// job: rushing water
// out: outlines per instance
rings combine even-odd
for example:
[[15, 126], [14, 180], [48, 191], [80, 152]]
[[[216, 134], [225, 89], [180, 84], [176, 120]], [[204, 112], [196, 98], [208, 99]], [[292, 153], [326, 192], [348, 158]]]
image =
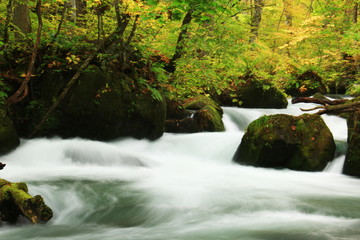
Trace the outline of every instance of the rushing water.
[[54, 217], [48, 224], [32, 226], [27, 224], [12, 226], [0, 224], [0, 240], [31, 239], [43, 240], [47, 239], [112, 240], [219, 240], [223, 239], [236, 240], [274, 239], [297, 240], [360, 239], [360, 180], [340, 174], [344, 157], [341, 149], [346, 141], [346, 122], [340, 118], [325, 116], [324, 119], [331, 129], [339, 147], [337, 157], [324, 172], [314, 173], [256, 168], [234, 164], [231, 159], [244, 133], [246, 126], [253, 120], [264, 114], [278, 113], [301, 114], [299, 107], [310, 108], [309, 103], [303, 106], [299, 104], [284, 110], [277, 110], [224, 108], [224, 119], [227, 131], [221, 133], [167, 134], [157, 141], [137, 140], [128, 138], [106, 143], [79, 139], [64, 140], [58, 139], [39, 139], [22, 142], [21, 147], [0, 159], [8, 165], [0, 173], [0, 177], [12, 181], [26, 181], [32, 194], [41, 194], [54, 212]]

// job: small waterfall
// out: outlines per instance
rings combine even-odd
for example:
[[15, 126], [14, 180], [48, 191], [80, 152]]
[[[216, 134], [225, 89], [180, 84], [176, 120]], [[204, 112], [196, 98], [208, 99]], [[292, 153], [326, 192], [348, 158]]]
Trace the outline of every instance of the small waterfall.
[[328, 164], [324, 170], [324, 172], [327, 172], [340, 174], [342, 173], [345, 160], [345, 155], [341, 155], [333, 160], [332, 162], [328, 163]]

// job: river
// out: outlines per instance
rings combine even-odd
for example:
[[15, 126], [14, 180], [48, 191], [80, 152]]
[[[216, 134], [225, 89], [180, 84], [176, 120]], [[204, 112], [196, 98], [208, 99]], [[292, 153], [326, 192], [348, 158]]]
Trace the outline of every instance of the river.
[[235, 164], [231, 160], [248, 124], [263, 114], [282, 113], [297, 115], [301, 114], [300, 107], [311, 108], [311, 104], [296, 104], [283, 110], [275, 109], [258, 109], [224, 108], [225, 133], [167, 134], [155, 141], [139, 140], [127, 138], [109, 142], [102, 142], [79, 139], [62, 140], [58, 138], [46, 139], [22, 140], [21, 145], [16, 151], [0, 158], [7, 165], [0, 173], [0, 177], [14, 182], [21, 181], [28, 183], [30, 194], [41, 194], [54, 212], [53, 220], [44, 225], [18, 224], [14, 227], [0, 222], [0, 240], [36, 239], [41, 240], [53, 239], [60, 240], [226, 240], [339, 240], [360, 239], [360, 180], [340, 174], [344, 158], [342, 147], [347, 139], [346, 120], [330, 116], [323, 117], [332, 131], [339, 148], [336, 158], [324, 171], [315, 173], [257, 168]]

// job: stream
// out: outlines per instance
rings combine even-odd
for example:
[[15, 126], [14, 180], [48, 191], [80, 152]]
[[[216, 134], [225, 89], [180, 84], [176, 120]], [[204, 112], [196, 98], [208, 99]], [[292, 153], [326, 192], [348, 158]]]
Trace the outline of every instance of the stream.
[[9, 154], [1, 157], [0, 162], [8, 164], [0, 173], [0, 177], [13, 182], [26, 181], [31, 195], [41, 194], [54, 212], [53, 220], [44, 225], [18, 224], [14, 226], [0, 222], [0, 239], [5, 240], [35, 239], [40, 240], [52, 239], [61, 240], [226, 240], [339, 240], [360, 240], [360, 179], [352, 178], [341, 174], [347, 135], [346, 120], [333, 116], [322, 116], [334, 135], [338, 150], [334, 160], [321, 172], [299, 172], [286, 169], [280, 170], [257, 168], [233, 163], [232, 158], [249, 123], [264, 114], [284, 113], [295, 115], [303, 114], [299, 108], [312, 108], [311, 104], [290, 104], [287, 109], [248, 109], [225, 107], [223, 120], [227, 131], [216, 133], [176, 134], [165, 133], [163, 137], [155, 141], [124, 138], [109, 142], [91, 141], [77, 138], [64, 140], [59, 138], [45, 139], [22, 140], [20, 147]]

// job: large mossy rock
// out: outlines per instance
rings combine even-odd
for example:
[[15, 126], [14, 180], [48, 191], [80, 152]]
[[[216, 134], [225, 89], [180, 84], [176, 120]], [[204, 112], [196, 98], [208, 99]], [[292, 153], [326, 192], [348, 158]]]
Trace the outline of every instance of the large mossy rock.
[[18, 183], [12, 183], [7, 181], [3, 179], [0, 179], [0, 219], [7, 222], [12, 223], [16, 223], [20, 215], [28, 219], [33, 224], [39, 223], [43, 223], [47, 222], [52, 218], [53, 214], [52, 210], [45, 204], [43, 199], [40, 195], [32, 196], [28, 193], [28, 188], [26, 184], [22, 182]]
[[350, 116], [347, 121], [348, 129], [348, 148], [345, 160], [343, 171], [343, 173], [352, 176], [360, 177], [360, 111], [357, 111]]
[[13, 124], [11, 120], [7, 115], [5, 109], [4, 109], [0, 107], [0, 155], [8, 152], [14, 149], [20, 144], [20, 140], [15, 129]]
[[234, 106], [246, 108], [286, 108], [288, 104], [287, 100], [284, 94], [270, 82], [265, 80], [262, 80], [251, 74], [248, 74], [240, 78], [240, 83], [232, 88], [234, 89], [229, 89], [218, 96], [215, 95], [217, 100], [221, 105], [226, 106]]
[[324, 169], [328, 162], [333, 159], [335, 151], [335, 144], [332, 134], [320, 116], [305, 114], [297, 117], [283, 114], [275, 114], [277, 115], [264, 116], [256, 120], [250, 124], [233, 158], [235, 162], [242, 164], [260, 167], [275, 168], [285, 168], [302, 171], [320, 171]]
[[[144, 80], [130, 78], [124, 74], [117, 74], [113, 72], [106, 72], [95, 66], [90, 66], [87, 71], [82, 73], [78, 80], [78, 83], [73, 86], [67, 95], [38, 133], [39, 136], [57, 135], [65, 138], [72, 137], [80, 137], [99, 140], [109, 140], [128, 136], [138, 138], [144, 138], [155, 139], [161, 137], [164, 131], [166, 111], [166, 104], [165, 100], [157, 89], [149, 87], [149, 85], [139, 82]], [[68, 72], [60, 73], [54, 72], [50, 72], [42, 75], [38, 82], [40, 97], [35, 107], [26, 110], [26, 114], [29, 122], [21, 123], [19, 127], [24, 135], [29, 134], [31, 130], [40, 120], [44, 114], [47, 106], [62, 92], [66, 84], [71, 78], [73, 74]]]
[[311, 70], [307, 70], [301, 74], [293, 81], [288, 81], [285, 86], [285, 93], [293, 97], [302, 97], [314, 95], [316, 93], [326, 94], [327, 92], [327, 88], [322, 79], [317, 73]]
[[210, 98], [202, 95], [192, 98], [186, 100], [180, 104], [172, 103], [171, 105], [174, 107], [168, 108], [168, 115], [169, 117], [166, 121], [166, 131], [176, 133], [186, 133], [205, 132], [203, 131], [212, 132], [219, 132], [225, 130], [224, 125], [222, 119], [223, 111], [219, 105], [214, 101]]

